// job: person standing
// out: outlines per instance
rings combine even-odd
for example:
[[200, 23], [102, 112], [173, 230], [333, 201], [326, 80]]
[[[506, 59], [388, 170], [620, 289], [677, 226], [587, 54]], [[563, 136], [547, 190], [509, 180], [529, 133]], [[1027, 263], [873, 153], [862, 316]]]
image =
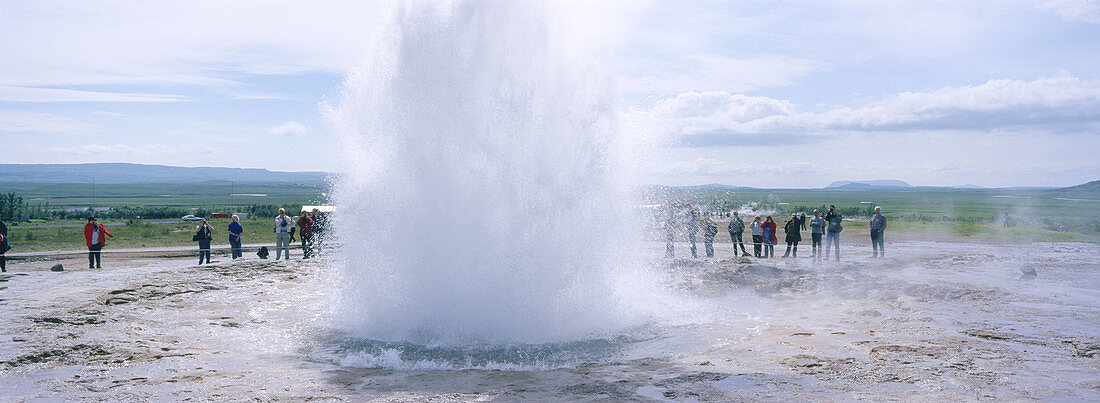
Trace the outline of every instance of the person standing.
[[830, 205], [824, 220], [827, 222], [826, 234], [825, 257], [826, 261], [829, 257], [829, 249], [831, 246], [835, 248], [835, 257], [838, 262], [840, 260], [839, 235], [843, 228], [841, 224], [842, 216], [839, 212], [837, 212], [834, 205]]
[[293, 239], [293, 235], [295, 230], [295, 222], [291, 217], [287, 216], [284, 208], [278, 210], [279, 214], [275, 221], [276, 246], [277, 256], [275, 260], [279, 260], [282, 256], [282, 254], [285, 250], [286, 260], [290, 260], [290, 253], [289, 246]]
[[736, 256], [738, 247], [739, 245], [743, 256], [747, 257], [749, 255], [743, 243], [742, 235], [745, 228], [743, 220], [739, 218], [738, 212], [733, 212], [731, 221], [729, 223], [727, 228], [733, 243], [734, 251], [734, 256]]
[[688, 224], [688, 236], [692, 257], [693, 259], [697, 258], [697, 254], [696, 237], [700, 227], [699, 222], [697, 210], [691, 209], [690, 214], [690, 218]]
[[718, 227], [716, 222], [712, 218], [708, 216], [705, 220], [704, 237], [705, 249], [707, 257], [714, 257], [714, 252], [713, 245], [715, 236], [718, 232]]
[[312, 240], [314, 220], [310, 217], [308, 212], [302, 212], [296, 223], [298, 230], [299, 237], [301, 242], [303, 253], [303, 259], [309, 259], [312, 255], [312, 250], [313, 242]]
[[777, 241], [775, 234], [777, 227], [777, 225], [769, 214], [766, 218], [763, 224], [762, 236], [764, 243], [764, 249], [763, 258], [774, 258], [774, 246]]
[[193, 240], [198, 242], [199, 250], [199, 260], [198, 264], [201, 265], [204, 263], [204, 257], [207, 264], [211, 263], [210, 254], [211, 256], [211, 241], [213, 238], [213, 228], [204, 218], [196, 228], [196, 233], [193, 237]]
[[761, 251], [763, 240], [763, 227], [761, 223], [761, 218], [758, 216], [756, 216], [753, 221], [750, 225], [750, 229], [753, 242], [754, 252], [754, 256], [757, 258], [761, 258]]
[[1004, 212], [1003, 217], [1003, 228], [1006, 229], [1010, 227], [1011, 221], [1009, 216], [1007, 212]]
[[799, 221], [801, 226], [801, 230], [807, 230], [807, 222], [805, 213], [804, 212], [799, 215]]
[[98, 222], [95, 217], [89, 217], [88, 222], [84, 227], [84, 233], [89, 253], [88, 257], [89, 261], [89, 268], [101, 268], [101, 251], [106, 242], [106, 237], [114, 237], [106, 229], [104, 225]]
[[238, 215], [234, 214], [231, 218], [232, 222], [228, 225], [229, 241], [231, 248], [231, 255], [232, 259], [236, 259], [242, 257], [242, 242], [243, 226], [240, 224]]
[[786, 236], [785, 237], [785, 241], [787, 245], [786, 251], [783, 258], [793, 257], [797, 258], [797, 245], [801, 240], [801, 236], [800, 232], [803, 225], [802, 221], [797, 215], [792, 213], [790, 220], [786, 223], [784, 228]]
[[887, 218], [881, 214], [881, 207], [877, 206], [874, 209], [874, 214], [871, 218], [870, 223], [870, 236], [873, 248], [873, 257], [880, 257], [884, 258], [885, 254], [883, 233], [887, 225]]
[[815, 209], [813, 212], [814, 218], [810, 220], [809, 225], [811, 229], [812, 245], [812, 258], [816, 261], [821, 259], [821, 240], [822, 236], [825, 231], [825, 221], [821, 216], [819, 210]]
[[5, 252], [11, 249], [11, 247], [8, 241], [8, 229], [5, 223], [0, 219], [0, 272], [6, 272], [6, 261]]

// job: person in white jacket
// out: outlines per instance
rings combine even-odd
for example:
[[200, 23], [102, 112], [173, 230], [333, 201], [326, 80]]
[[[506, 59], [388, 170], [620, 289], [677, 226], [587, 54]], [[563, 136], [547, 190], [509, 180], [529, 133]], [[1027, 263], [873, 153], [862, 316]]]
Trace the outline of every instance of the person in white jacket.
[[763, 240], [763, 229], [761, 223], [761, 218], [758, 216], [756, 216], [750, 226], [753, 243], [754, 254], [756, 258], [761, 258], [761, 251]]
[[290, 252], [289, 248], [292, 241], [295, 229], [295, 222], [292, 217], [286, 215], [285, 209], [279, 208], [279, 214], [275, 220], [276, 248], [277, 254], [276, 261], [282, 257], [282, 253], [285, 251], [286, 260], [290, 260]]

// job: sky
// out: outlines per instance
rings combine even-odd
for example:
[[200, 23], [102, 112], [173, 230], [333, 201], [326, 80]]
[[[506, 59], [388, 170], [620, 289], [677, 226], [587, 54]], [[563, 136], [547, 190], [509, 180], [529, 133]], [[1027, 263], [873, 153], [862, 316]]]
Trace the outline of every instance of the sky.
[[[633, 1], [613, 10], [613, 76], [623, 120], [641, 123], [658, 138], [656, 149], [638, 167], [653, 184], [682, 185], [715, 183], [761, 187], [820, 187], [837, 180], [897, 179], [916, 185], [1069, 186], [1100, 178], [1100, 1], [1043, 0], [942, 2], [917, 1]], [[226, 166], [291, 171], [339, 171], [334, 155], [338, 138], [323, 117], [324, 105], [338, 102], [344, 77], [362, 61], [383, 20], [384, 5], [377, 2], [208, 1], [170, 2], [0, 0], [0, 163], [127, 162], [187, 166]]]

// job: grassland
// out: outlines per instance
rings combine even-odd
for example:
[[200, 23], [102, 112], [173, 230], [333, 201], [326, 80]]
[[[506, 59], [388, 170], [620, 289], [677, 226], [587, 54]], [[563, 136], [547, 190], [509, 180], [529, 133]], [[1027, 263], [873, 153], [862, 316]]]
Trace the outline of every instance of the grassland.
[[131, 206], [181, 207], [214, 209], [222, 207], [244, 206], [263, 204], [279, 205], [290, 204], [310, 204], [319, 203], [326, 199], [326, 183], [308, 184], [239, 185], [231, 183], [218, 182], [195, 184], [102, 184], [98, 185], [62, 183], [0, 183], [0, 193], [13, 192], [23, 197], [28, 204], [48, 203], [50, 208], [110, 207]]
[[[918, 189], [857, 191], [766, 189], [725, 190], [673, 188], [647, 192], [643, 197], [649, 202], [695, 200], [705, 211], [724, 212], [750, 205], [757, 209], [784, 213], [806, 211], [833, 203], [851, 220], [845, 233], [859, 234], [866, 231], [859, 219], [866, 219], [872, 205], [882, 206], [890, 221], [889, 233], [917, 238], [945, 237], [1015, 241], [1076, 241], [1100, 243], [1100, 190]], [[255, 204], [291, 205], [324, 202], [324, 185], [298, 185], [240, 186], [232, 184], [215, 183], [192, 185], [96, 185], [95, 206], [164, 206], [198, 208], [218, 211]], [[107, 218], [104, 222], [127, 222], [131, 225], [108, 225], [109, 230], [117, 236], [108, 242], [111, 248], [130, 248], [192, 245], [191, 236], [196, 224], [171, 220], [132, 220]], [[29, 223], [9, 223], [9, 235], [16, 252], [82, 249], [84, 244], [80, 220], [36, 221]], [[88, 207], [93, 201], [90, 184], [0, 184], [0, 192], [17, 192], [31, 203], [48, 202], [51, 208]], [[271, 242], [265, 216], [244, 220], [246, 242]], [[217, 242], [224, 243], [226, 220], [214, 221]], [[1001, 217], [1007, 211], [1014, 225], [1007, 229], [1001, 228]], [[74, 225], [67, 228], [48, 227], [57, 225]], [[1068, 231], [1055, 231], [1063, 225]]]
[[[128, 220], [121, 222], [110, 220], [104, 220], [108, 231], [115, 236], [108, 239], [108, 248], [116, 249], [125, 248], [151, 248], [171, 246], [197, 245], [191, 239], [198, 224], [194, 222], [166, 222], [162, 220]], [[50, 220], [52, 221], [9, 226], [9, 236], [13, 249], [8, 253], [47, 251], [78, 250], [85, 248], [83, 225], [87, 221], [73, 220]], [[241, 220], [245, 232], [242, 236], [246, 243], [274, 243], [270, 218]], [[215, 245], [228, 246], [228, 235], [227, 228], [229, 220], [210, 220], [215, 230]]]

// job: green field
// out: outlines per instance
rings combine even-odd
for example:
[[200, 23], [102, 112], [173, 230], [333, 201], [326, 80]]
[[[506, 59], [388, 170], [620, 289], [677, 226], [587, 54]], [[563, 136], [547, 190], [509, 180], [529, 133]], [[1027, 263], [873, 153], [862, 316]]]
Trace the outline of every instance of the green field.
[[199, 208], [215, 209], [221, 207], [246, 206], [250, 205], [319, 204], [325, 200], [326, 184], [312, 184], [237, 185], [230, 183], [174, 184], [101, 184], [93, 186], [88, 184], [40, 183], [0, 183], [0, 193], [13, 192], [23, 197], [25, 202], [31, 205], [46, 203], [52, 208], [89, 207], [152, 206]]
[[[193, 222], [165, 222], [165, 220], [123, 220], [118, 224], [111, 224], [119, 221], [109, 219], [102, 221], [114, 238], [108, 238], [108, 249], [133, 248], [151, 248], [170, 246], [197, 245], [191, 239], [199, 223]], [[13, 249], [8, 253], [47, 251], [78, 250], [85, 248], [85, 243], [82, 226], [87, 222], [80, 220], [53, 220], [46, 222], [36, 222], [19, 225], [9, 225], [9, 236]], [[259, 219], [240, 220], [245, 231], [242, 237], [245, 243], [267, 243], [274, 242], [272, 231], [273, 219], [266, 218]], [[214, 245], [228, 246], [228, 219], [210, 220], [215, 230]], [[65, 225], [68, 227], [54, 227], [58, 225]]]
[[[871, 206], [880, 205], [890, 220], [889, 232], [899, 234], [998, 239], [1012, 241], [1079, 241], [1100, 243], [1100, 190], [1034, 190], [921, 188], [897, 190], [842, 191], [817, 189], [791, 190], [740, 189], [728, 190], [680, 188], [663, 188], [645, 191], [641, 197], [645, 203], [695, 200], [704, 212], [723, 213], [748, 206], [758, 211], [774, 211], [780, 215], [811, 210], [830, 204], [836, 205], [849, 220], [848, 231], [866, 231], [862, 222], [871, 212]], [[221, 212], [244, 211], [242, 207], [252, 205], [292, 206], [326, 202], [324, 186], [300, 185], [242, 186], [227, 184], [173, 185], [140, 184], [136, 185], [96, 185], [95, 206], [122, 208], [126, 206], [160, 206]], [[102, 222], [126, 222], [131, 225], [112, 225], [107, 228], [117, 236], [110, 241], [111, 247], [119, 248], [191, 245], [191, 235], [196, 224], [168, 219], [137, 219], [122, 217], [108, 218]], [[11, 241], [17, 252], [79, 249], [84, 247], [81, 228], [46, 228], [55, 225], [83, 225], [82, 220], [33, 220], [29, 222], [8, 221]], [[91, 185], [81, 184], [0, 184], [0, 193], [16, 192], [29, 204], [49, 203], [50, 208], [85, 207], [92, 205]], [[271, 242], [266, 219], [274, 212], [245, 219], [246, 242]], [[217, 220], [214, 225], [222, 244], [228, 220]], [[1001, 217], [1007, 211], [1014, 225], [1007, 229], [1001, 227]], [[1064, 226], [1067, 231], [1056, 231]]]

